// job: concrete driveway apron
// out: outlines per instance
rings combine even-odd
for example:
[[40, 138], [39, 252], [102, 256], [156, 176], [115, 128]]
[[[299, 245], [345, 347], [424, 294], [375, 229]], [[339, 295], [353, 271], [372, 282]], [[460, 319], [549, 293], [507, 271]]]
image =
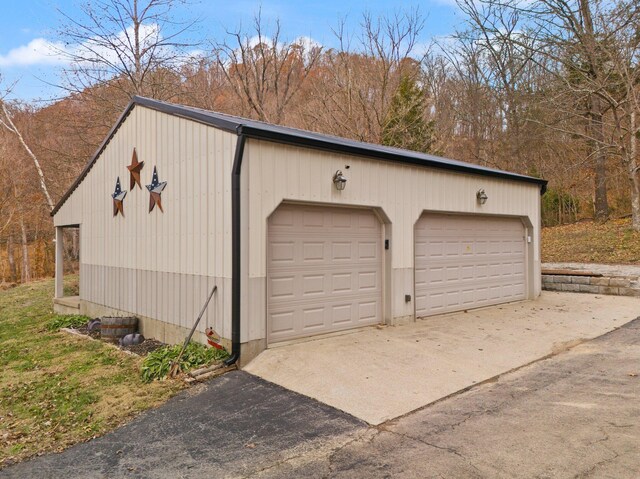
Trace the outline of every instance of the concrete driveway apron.
[[568, 293], [544, 292], [537, 300], [509, 304], [466, 312], [438, 316], [399, 326], [372, 327], [295, 342], [267, 349], [246, 367], [246, 371], [291, 390], [321, 401], [374, 425], [396, 418], [453, 394], [589, 339], [602, 335], [640, 316], [640, 298]]

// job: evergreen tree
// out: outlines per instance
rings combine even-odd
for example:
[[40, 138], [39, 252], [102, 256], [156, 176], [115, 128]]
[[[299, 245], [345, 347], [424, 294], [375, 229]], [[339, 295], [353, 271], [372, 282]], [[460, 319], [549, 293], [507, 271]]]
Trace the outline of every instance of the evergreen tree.
[[434, 142], [434, 122], [425, 119], [426, 99], [423, 89], [409, 75], [403, 75], [392, 100], [382, 132], [382, 144], [421, 152], [430, 152]]

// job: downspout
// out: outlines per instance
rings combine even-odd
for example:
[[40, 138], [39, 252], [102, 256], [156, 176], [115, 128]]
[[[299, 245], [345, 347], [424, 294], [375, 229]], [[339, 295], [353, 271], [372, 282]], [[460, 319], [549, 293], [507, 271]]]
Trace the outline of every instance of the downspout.
[[242, 124], [237, 129], [238, 136], [232, 170], [232, 189], [231, 193], [232, 209], [232, 303], [231, 307], [232, 311], [232, 347], [231, 356], [224, 362], [228, 366], [237, 363], [240, 356], [241, 330], [241, 269], [241, 217], [240, 176], [245, 142], [246, 138], [242, 132]]

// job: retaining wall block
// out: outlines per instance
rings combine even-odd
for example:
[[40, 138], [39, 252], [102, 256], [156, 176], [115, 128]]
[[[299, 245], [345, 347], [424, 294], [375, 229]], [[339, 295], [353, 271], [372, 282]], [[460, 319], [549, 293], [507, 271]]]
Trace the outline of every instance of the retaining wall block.
[[610, 278], [608, 277], [591, 277], [590, 285], [605, 286], [610, 286]]
[[614, 278], [610, 278], [610, 285], [613, 286], [620, 287], [629, 288], [630, 284], [630, 280], [627, 278], [618, 278], [612, 277]]
[[549, 291], [562, 291], [562, 285], [557, 283], [546, 283], [544, 284], [543, 285], [543, 289]]
[[577, 292], [581, 289], [579, 289], [580, 285], [576, 284], [568, 284], [564, 283], [563, 285], [562, 283], [562, 291]]
[[619, 295], [619, 288], [615, 287], [605, 286], [599, 286], [599, 292], [600, 294], [611, 295]]
[[554, 283], [555, 281], [553, 277], [549, 275], [542, 275], [542, 283]]
[[586, 276], [571, 276], [571, 283], [576, 284], [586, 284], [586, 285], [590, 284], [590, 277]]
[[596, 294], [600, 293], [599, 292], [599, 287], [595, 285], [581, 284], [579, 286], [579, 291], [582, 292]]
[[619, 294], [625, 296], [629, 296], [640, 297], [640, 290], [635, 289], [631, 288], [621, 287], [619, 289]]

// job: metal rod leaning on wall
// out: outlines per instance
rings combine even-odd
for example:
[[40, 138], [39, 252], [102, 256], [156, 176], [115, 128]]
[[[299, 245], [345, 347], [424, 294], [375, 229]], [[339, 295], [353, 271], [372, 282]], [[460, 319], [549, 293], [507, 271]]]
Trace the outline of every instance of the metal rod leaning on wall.
[[215, 285], [212, 290], [207, 299], [189, 334], [185, 339], [184, 343], [180, 352], [176, 360], [172, 363], [169, 375], [170, 377], [174, 377], [178, 374], [179, 370], [179, 362], [196, 329], [199, 323], [207, 308], [210, 301], [214, 294], [217, 290], [217, 285]]

